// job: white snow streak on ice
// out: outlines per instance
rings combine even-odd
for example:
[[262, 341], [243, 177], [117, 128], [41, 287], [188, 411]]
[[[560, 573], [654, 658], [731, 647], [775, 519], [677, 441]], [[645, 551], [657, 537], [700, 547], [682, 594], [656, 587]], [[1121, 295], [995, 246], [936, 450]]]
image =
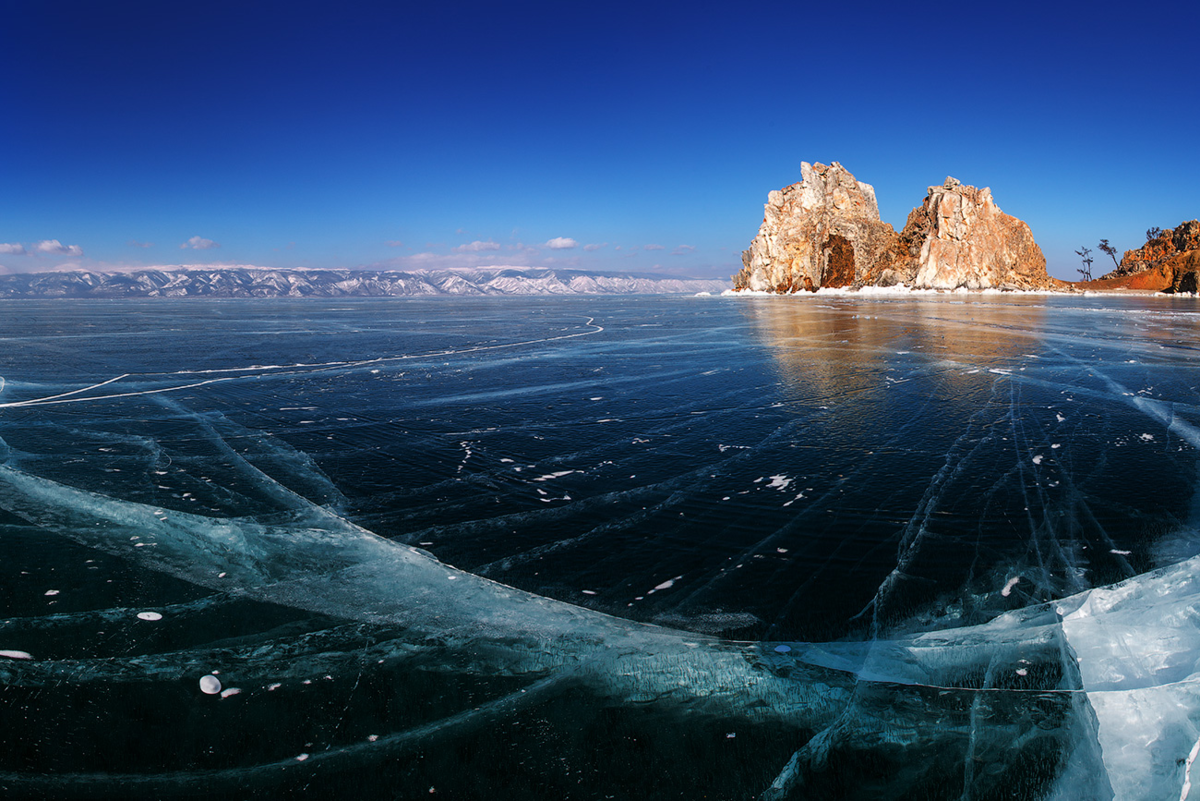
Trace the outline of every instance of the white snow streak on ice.
[[1184, 775], [1184, 781], [1181, 790], [1180, 797], [1180, 801], [1187, 801], [1191, 788], [1191, 770], [1198, 755], [1200, 755], [1200, 739], [1197, 739], [1190, 752], [1186, 760]]

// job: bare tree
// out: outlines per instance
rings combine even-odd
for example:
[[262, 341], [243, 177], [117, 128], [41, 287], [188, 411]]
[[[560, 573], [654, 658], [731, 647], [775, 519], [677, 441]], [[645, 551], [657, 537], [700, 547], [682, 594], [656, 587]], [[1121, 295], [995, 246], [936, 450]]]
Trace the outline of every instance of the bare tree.
[[1162, 229], [1158, 227], [1152, 227], [1146, 231], [1146, 237], [1147, 243], [1159, 237], [1162, 233]]
[[1101, 239], [1098, 246], [1099, 250], [1110, 256], [1115, 266], [1119, 268], [1119, 264], [1116, 258], [1116, 249], [1110, 245], [1108, 239]]
[[1077, 271], [1081, 273], [1085, 281], [1092, 281], [1091, 266], [1094, 260], [1090, 255], [1091, 249], [1085, 246], [1080, 250], [1075, 251], [1077, 255], [1081, 256], [1082, 261], [1085, 266], [1084, 268], [1077, 268]]

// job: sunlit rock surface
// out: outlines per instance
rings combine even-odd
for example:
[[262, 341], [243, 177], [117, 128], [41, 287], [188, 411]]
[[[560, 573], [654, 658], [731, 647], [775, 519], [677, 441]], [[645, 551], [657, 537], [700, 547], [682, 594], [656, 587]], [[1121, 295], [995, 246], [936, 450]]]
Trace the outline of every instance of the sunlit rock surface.
[[[1154, 230], [1147, 232], [1147, 241], [1141, 248], [1126, 250], [1117, 268], [1102, 276], [1100, 280], [1117, 278], [1150, 270], [1169, 263], [1173, 268], [1178, 264], [1180, 256], [1189, 252], [1200, 250], [1200, 220], [1183, 221], [1173, 229]], [[1185, 267], [1179, 272], [1183, 272], [1190, 268]]]
[[940, 186], [930, 187], [923, 204], [911, 211], [904, 230], [898, 234], [880, 219], [873, 187], [858, 181], [836, 161], [832, 166], [802, 164], [803, 182], [770, 194], [760, 231], [743, 257], [743, 268], [734, 278], [734, 288], [783, 293], [827, 287], [904, 286], [935, 289], [1047, 289], [1064, 285], [1046, 274], [1045, 260], [1027, 224], [999, 210], [988, 188], [979, 189], [949, 178]]
[[736, 288], [785, 293], [797, 290], [860, 285], [888, 252], [897, 248], [899, 240], [892, 226], [881, 221], [873, 187], [859, 181], [839, 163], [825, 164], [801, 164], [802, 182], [769, 193], [759, 233], [742, 257], [744, 268], [734, 279]]
[[931, 187], [923, 204], [910, 214], [903, 236], [910, 241], [921, 244], [911, 285], [920, 288], [952, 289], [957, 288], [1046, 289], [1057, 283], [1047, 276], [1045, 259], [1026, 223], [1002, 212], [996, 205], [988, 188], [980, 189], [962, 184], [954, 178], [947, 178], [943, 185]]

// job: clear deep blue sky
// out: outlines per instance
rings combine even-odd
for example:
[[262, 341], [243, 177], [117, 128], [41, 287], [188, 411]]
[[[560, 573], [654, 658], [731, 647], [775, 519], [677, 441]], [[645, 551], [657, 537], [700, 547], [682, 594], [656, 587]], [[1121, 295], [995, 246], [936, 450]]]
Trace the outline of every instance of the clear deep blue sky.
[[757, 230], [768, 191], [800, 180], [800, 161], [838, 161], [877, 190], [882, 217], [899, 229], [930, 186], [949, 176], [992, 190], [999, 207], [1029, 223], [1054, 275], [1076, 278], [1074, 249], [1107, 238], [1120, 250], [1141, 245], [1146, 229], [1200, 216], [1200, 14], [1193, 5], [1143, 3], [1106, 10], [1095, 3], [459, 3], [72, 2], [0, 0], [0, 244], [2, 271], [213, 263], [327, 267], [523, 264], [729, 276]]

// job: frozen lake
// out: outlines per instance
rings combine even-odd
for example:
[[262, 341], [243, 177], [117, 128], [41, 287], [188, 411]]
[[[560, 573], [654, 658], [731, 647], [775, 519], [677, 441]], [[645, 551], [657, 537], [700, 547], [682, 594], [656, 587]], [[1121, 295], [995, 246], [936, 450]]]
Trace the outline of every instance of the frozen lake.
[[1194, 298], [972, 295], [818, 296], [203, 301], [0, 301], [0, 788], [15, 797], [274, 797], [633, 798], [1200, 799], [1200, 531], [1200, 306]]

